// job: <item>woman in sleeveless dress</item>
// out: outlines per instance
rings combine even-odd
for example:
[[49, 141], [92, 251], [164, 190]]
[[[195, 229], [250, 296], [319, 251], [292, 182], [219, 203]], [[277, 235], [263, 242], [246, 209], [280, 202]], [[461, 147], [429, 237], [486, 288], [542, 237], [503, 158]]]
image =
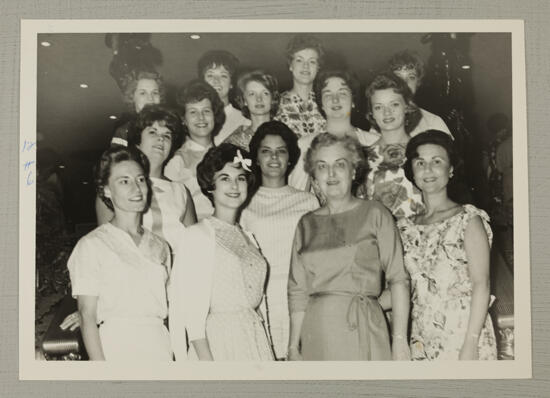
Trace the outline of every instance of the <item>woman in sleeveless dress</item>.
[[405, 251], [405, 265], [412, 279], [412, 325], [410, 343], [412, 360], [495, 360], [497, 355], [494, 329], [488, 311], [490, 303], [489, 268], [489, 254], [492, 236], [486, 212], [471, 205], [458, 205], [447, 196], [447, 184], [452, 180], [456, 159], [451, 137], [447, 134], [436, 130], [429, 130], [410, 139], [407, 147], [405, 171], [422, 193], [426, 209], [425, 214], [399, 219], [398, 224]]

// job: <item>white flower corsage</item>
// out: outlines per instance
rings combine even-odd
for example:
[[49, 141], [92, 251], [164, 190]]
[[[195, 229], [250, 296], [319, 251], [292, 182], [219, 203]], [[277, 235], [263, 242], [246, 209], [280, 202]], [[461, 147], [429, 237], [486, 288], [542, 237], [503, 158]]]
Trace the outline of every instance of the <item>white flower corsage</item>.
[[240, 163], [243, 169], [249, 172], [251, 172], [250, 166], [251, 168], [252, 163], [251, 159], [247, 159], [243, 158], [243, 157], [240, 150], [237, 150], [237, 153], [233, 160], [233, 163], [238, 164], [236, 163]]

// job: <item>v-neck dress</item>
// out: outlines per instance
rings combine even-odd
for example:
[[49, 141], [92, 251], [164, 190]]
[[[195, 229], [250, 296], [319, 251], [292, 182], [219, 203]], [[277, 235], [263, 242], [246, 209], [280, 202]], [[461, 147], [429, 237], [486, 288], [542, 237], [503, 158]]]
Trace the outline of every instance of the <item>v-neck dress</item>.
[[166, 285], [170, 268], [171, 259], [169, 246], [164, 240], [146, 229], [137, 246], [128, 233], [109, 223], [98, 227], [78, 241], [68, 261], [73, 296], [85, 295], [97, 297], [97, 321], [100, 326], [99, 332], [103, 350], [106, 360], [163, 360], [172, 361], [172, 354], [169, 335], [163, 321], [167, 316], [167, 302]]
[[[425, 225], [415, 224], [411, 218], [402, 218], [397, 222], [405, 250], [405, 265], [411, 277], [412, 285], [412, 307], [411, 320], [412, 324], [410, 344], [412, 360], [457, 360], [467, 331], [471, 307], [472, 285], [468, 269], [468, 262], [464, 245], [464, 234], [470, 219], [480, 216], [490, 244], [492, 240], [492, 232], [488, 223], [489, 219], [485, 212], [471, 205], [465, 205], [458, 214], [436, 223]], [[496, 359], [496, 341], [492, 322], [488, 313], [479, 338], [478, 351], [480, 360]]]

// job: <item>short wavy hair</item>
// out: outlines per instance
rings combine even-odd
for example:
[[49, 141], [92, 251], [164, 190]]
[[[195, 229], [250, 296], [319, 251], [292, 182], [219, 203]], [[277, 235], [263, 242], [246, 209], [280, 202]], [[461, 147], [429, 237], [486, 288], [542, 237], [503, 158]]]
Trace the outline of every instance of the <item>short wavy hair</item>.
[[[209, 99], [214, 115], [214, 127], [211, 134], [212, 139], [218, 134], [225, 122], [225, 116], [224, 105], [215, 89], [202, 80], [196, 79], [191, 81], [178, 91], [176, 101], [180, 109], [183, 121], [187, 104], [200, 102], [204, 99]], [[183, 125], [184, 137], [189, 137], [189, 132], [187, 126]]]
[[359, 82], [357, 78], [350, 72], [346, 70], [329, 70], [327, 71], [322, 71], [318, 76], [315, 82], [313, 87], [315, 96], [315, 100], [318, 106], [319, 111], [326, 119], [326, 115], [323, 109], [322, 102], [322, 91], [325, 86], [328, 79], [334, 77], [341, 78], [349, 88], [351, 90], [352, 98], [352, 102], [354, 105], [358, 97], [359, 89]]
[[183, 143], [184, 137], [184, 128], [179, 114], [172, 110], [161, 105], [146, 105], [129, 127], [128, 141], [130, 145], [138, 146], [141, 142], [143, 132], [146, 128], [151, 126], [156, 122], [163, 125], [169, 129], [172, 136], [170, 152], [165, 162], [165, 164], [171, 159], [175, 152], [175, 151], [179, 149]]
[[[234, 158], [237, 156], [239, 150], [243, 158], [250, 159], [250, 156], [248, 152], [237, 146], [229, 143], [223, 143], [218, 146], [212, 147], [207, 151], [202, 160], [197, 166], [197, 178], [201, 191], [212, 203], [214, 206], [214, 202], [212, 193], [215, 189], [214, 177], [216, 172], [218, 172], [224, 168], [226, 164], [233, 163]], [[244, 170], [247, 178], [247, 198], [253, 190], [255, 180], [254, 173]]]
[[357, 139], [349, 136], [338, 136], [328, 133], [321, 133], [314, 138], [306, 154], [304, 162], [304, 169], [311, 178], [315, 178], [314, 173], [315, 169], [314, 158], [317, 152], [320, 148], [334, 146], [332, 145], [340, 144], [348, 151], [350, 156], [348, 158], [351, 162], [353, 169], [356, 171], [365, 167], [365, 158], [363, 149]]
[[270, 116], [272, 118], [276, 115], [278, 108], [280, 96], [278, 88], [278, 82], [275, 77], [260, 70], [256, 70], [242, 74], [237, 81], [237, 93], [236, 100], [244, 117], [250, 118], [250, 111], [247, 106], [244, 98], [247, 84], [253, 81], [262, 84], [270, 93], [272, 97]]
[[257, 165], [258, 151], [264, 138], [268, 135], [279, 136], [286, 144], [289, 155], [289, 164], [287, 168], [285, 177], [287, 178], [296, 165], [300, 157], [301, 151], [298, 145], [298, 139], [295, 133], [283, 122], [273, 120], [264, 123], [258, 127], [249, 144], [251, 158], [257, 182], [261, 182], [261, 170]]
[[416, 72], [418, 81], [418, 85], [420, 85], [425, 75], [424, 65], [423, 61], [417, 52], [409, 50], [403, 50], [393, 55], [388, 62], [389, 71], [394, 72], [398, 71], [402, 69], [414, 69]]
[[163, 78], [159, 73], [152, 71], [132, 71], [123, 78], [122, 89], [122, 94], [123, 102], [127, 105], [131, 112], [135, 112], [134, 103], [133, 97], [137, 87], [139, 81], [144, 79], [153, 80], [157, 83], [159, 90], [160, 99], [160, 103], [164, 103], [165, 101], [166, 90]]
[[316, 37], [310, 34], [297, 34], [288, 43], [286, 48], [286, 52], [287, 64], [290, 65], [296, 52], [306, 49], [312, 49], [316, 51], [318, 55], [319, 69], [321, 68], [324, 62], [325, 52], [324, 46], [320, 40]]
[[418, 151], [419, 146], [427, 144], [431, 144], [440, 146], [446, 150], [451, 166], [456, 170], [460, 162], [460, 159], [451, 136], [444, 132], [437, 130], [430, 129], [415, 136], [410, 139], [407, 145], [405, 154], [406, 160], [404, 167], [405, 176], [416, 185], [414, 182], [414, 175], [412, 167], [412, 162], [419, 156]]
[[203, 54], [200, 58], [197, 65], [198, 71], [198, 77], [202, 80], [204, 79], [204, 75], [208, 69], [215, 67], [223, 66], [229, 73], [231, 78], [234, 77], [240, 65], [239, 59], [234, 55], [228, 51], [224, 50], [210, 50]]
[[144, 214], [150, 205], [152, 196], [151, 182], [149, 178], [150, 165], [146, 155], [134, 146], [128, 147], [117, 145], [105, 150], [94, 168], [94, 180], [97, 194], [109, 209], [114, 211], [114, 207], [111, 199], [105, 196], [105, 188], [108, 184], [111, 172], [113, 166], [124, 161], [134, 161], [141, 167], [146, 178], [148, 190], [147, 201], [147, 205], [143, 212]]
[[381, 131], [373, 116], [371, 99], [376, 90], [392, 89], [396, 93], [402, 95], [406, 106], [405, 113], [405, 130], [407, 134], [414, 130], [422, 117], [420, 110], [413, 101], [413, 93], [404, 81], [390, 72], [378, 74], [366, 89], [365, 94], [367, 106], [367, 119], [376, 130]]

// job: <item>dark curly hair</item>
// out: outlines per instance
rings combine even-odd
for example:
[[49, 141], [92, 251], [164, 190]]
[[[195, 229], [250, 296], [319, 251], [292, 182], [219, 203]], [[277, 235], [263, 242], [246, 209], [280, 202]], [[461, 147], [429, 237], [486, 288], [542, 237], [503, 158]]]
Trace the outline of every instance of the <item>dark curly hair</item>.
[[319, 69], [321, 69], [324, 62], [325, 52], [322, 42], [316, 37], [312, 35], [308, 34], [297, 34], [288, 42], [286, 50], [287, 64], [290, 65], [296, 52], [306, 49], [312, 49], [317, 52], [318, 56]]
[[394, 72], [398, 71], [402, 69], [414, 69], [416, 72], [418, 81], [418, 85], [420, 85], [424, 76], [424, 63], [417, 52], [409, 50], [403, 50], [393, 55], [388, 62], [389, 71]]
[[413, 93], [403, 80], [389, 72], [378, 74], [367, 88], [365, 93], [367, 105], [367, 119], [376, 130], [381, 131], [373, 116], [371, 99], [375, 91], [387, 89], [391, 89], [396, 93], [402, 95], [406, 106], [405, 113], [405, 130], [407, 134], [414, 130], [422, 117], [420, 110], [413, 101]]
[[177, 149], [178, 150], [181, 146], [184, 139], [184, 130], [180, 116], [175, 111], [160, 105], [146, 105], [134, 121], [130, 124], [128, 138], [129, 145], [139, 146], [141, 142], [142, 134], [146, 128], [151, 126], [156, 122], [166, 127], [170, 130], [172, 138], [170, 151], [165, 163], [165, 164], [171, 159]]
[[359, 82], [357, 78], [350, 72], [345, 70], [331, 70], [327, 71], [322, 71], [318, 76], [314, 84], [314, 89], [315, 99], [318, 106], [319, 111], [326, 119], [326, 115], [323, 109], [322, 102], [322, 91], [325, 86], [328, 79], [334, 77], [341, 78], [345, 83], [351, 91], [352, 97], [352, 103], [354, 103], [358, 97], [359, 87]]
[[301, 152], [298, 143], [298, 139], [295, 133], [283, 122], [273, 120], [264, 123], [258, 127], [249, 144], [250, 154], [252, 160], [253, 168], [257, 182], [261, 182], [261, 170], [257, 165], [258, 151], [264, 138], [268, 135], [279, 136], [286, 144], [289, 155], [289, 164], [287, 168], [285, 177], [287, 178], [298, 162]]
[[[237, 156], [237, 152], [240, 151], [242, 157], [246, 159], [250, 159], [249, 153], [235, 145], [228, 143], [223, 143], [216, 147], [212, 147], [207, 151], [202, 160], [197, 166], [197, 179], [202, 193], [214, 204], [212, 192], [215, 188], [214, 177], [216, 172], [218, 172], [224, 168], [227, 163], [233, 163], [234, 158]], [[245, 170], [247, 181], [247, 198], [253, 190], [255, 180], [253, 173]]]
[[160, 99], [160, 103], [164, 103], [166, 90], [162, 76], [158, 73], [153, 71], [132, 71], [123, 78], [122, 87], [122, 95], [123, 101], [128, 107], [131, 112], [135, 112], [135, 106], [133, 98], [135, 92], [139, 81], [145, 79], [153, 80], [157, 83], [159, 90]]
[[275, 77], [260, 70], [253, 70], [255, 71], [247, 72], [240, 76], [237, 82], [237, 93], [236, 100], [244, 117], [250, 118], [250, 112], [247, 106], [244, 98], [247, 84], [252, 81], [262, 84], [270, 93], [272, 97], [270, 113], [270, 117], [272, 118], [276, 115], [278, 108], [280, 96], [278, 89], [278, 83]]
[[94, 168], [94, 180], [97, 194], [109, 209], [114, 211], [114, 207], [111, 199], [106, 197], [105, 194], [104, 189], [108, 184], [111, 172], [113, 166], [124, 161], [135, 161], [142, 169], [144, 174], [147, 178], [148, 195], [147, 196], [147, 205], [143, 212], [146, 212], [151, 202], [152, 193], [151, 184], [149, 177], [150, 164], [147, 158], [140, 150], [133, 146], [127, 147], [116, 145], [104, 151]]
[[411, 138], [407, 144], [405, 156], [406, 156], [406, 161], [403, 167], [407, 179], [414, 183], [414, 174], [412, 168], [412, 161], [418, 157], [418, 147], [427, 144], [431, 144], [440, 146], [446, 150], [451, 166], [456, 170], [459, 164], [460, 160], [453, 142], [451, 136], [444, 132], [437, 130], [428, 130]]
[[[178, 91], [176, 100], [178, 105], [179, 105], [183, 121], [187, 104], [199, 102], [205, 99], [209, 99], [214, 115], [214, 127], [211, 134], [212, 139], [218, 134], [225, 122], [225, 116], [224, 105], [216, 91], [207, 83], [201, 80], [196, 79], [191, 81]], [[184, 125], [183, 131], [185, 138], [189, 136], [188, 128]]]
[[198, 77], [202, 80], [204, 79], [204, 75], [207, 70], [214, 67], [224, 66], [224, 67], [229, 73], [231, 78], [234, 77], [239, 67], [240, 63], [239, 59], [231, 53], [225, 50], [210, 50], [203, 54], [199, 60], [197, 65], [198, 69]]

